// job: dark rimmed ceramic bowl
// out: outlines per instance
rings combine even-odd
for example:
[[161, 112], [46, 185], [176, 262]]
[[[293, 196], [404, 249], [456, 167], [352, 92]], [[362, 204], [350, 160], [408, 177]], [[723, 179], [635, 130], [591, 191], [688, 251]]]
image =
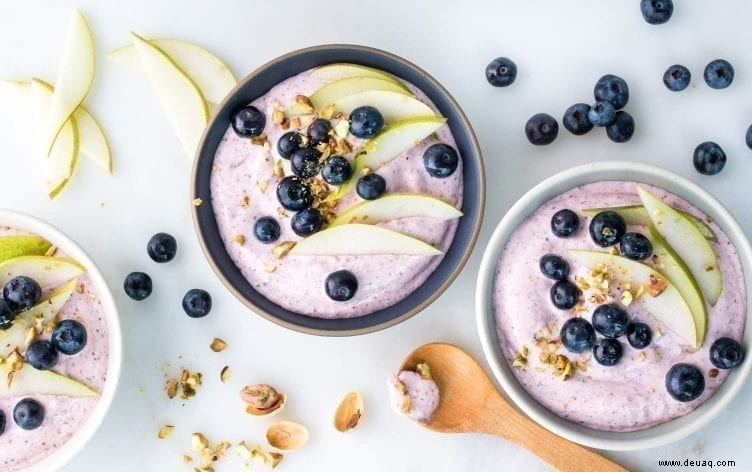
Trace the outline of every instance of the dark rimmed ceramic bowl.
[[[324, 45], [294, 51], [269, 62], [245, 77], [220, 105], [214, 117], [207, 127], [198, 149], [193, 171], [191, 198], [201, 198], [204, 204], [193, 208], [194, 224], [203, 250], [213, 269], [225, 285], [240, 301], [260, 315], [284, 327], [310, 334], [337, 336], [357, 335], [384, 329], [409, 318], [424, 309], [446, 289], [460, 272], [472, 251], [480, 229], [485, 199], [484, 167], [477, 139], [465, 115], [455, 100], [435, 79], [414, 64], [387, 52], [363, 46], [349, 45]], [[447, 119], [463, 160], [463, 215], [460, 219], [454, 240], [439, 266], [421, 287], [396, 304], [365, 316], [345, 319], [323, 319], [306, 316], [283, 308], [267, 299], [250, 285], [228, 255], [220, 235], [213, 211], [210, 186], [211, 170], [216, 150], [227, 129], [232, 111], [264, 94], [279, 82], [306, 70], [327, 64], [340, 62], [355, 63], [384, 70], [417, 86], [430, 98]]]

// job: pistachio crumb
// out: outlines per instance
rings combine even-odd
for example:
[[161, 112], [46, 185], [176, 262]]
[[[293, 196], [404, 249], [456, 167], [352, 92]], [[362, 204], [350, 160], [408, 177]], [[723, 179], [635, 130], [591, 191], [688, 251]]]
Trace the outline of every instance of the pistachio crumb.
[[416, 372], [420, 375], [422, 379], [426, 379], [427, 380], [432, 379], [431, 371], [430, 368], [427, 363], [423, 362], [416, 365]]
[[229, 366], [224, 366], [221, 370], [220, 375], [220, 379], [222, 383], [226, 383], [230, 376], [230, 370]]
[[274, 256], [278, 259], [282, 259], [284, 257], [293, 249], [297, 242], [291, 241], [286, 241], [277, 245], [273, 248], [273, 252]]
[[158, 439], [164, 439], [168, 437], [172, 434], [174, 427], [175, 426], [169, 425], [165, 425], [159, 430], [157, 435]]
[[238, 244], [242, 246], [245, 244], [246, 239], [244, 235], [240, 234], [236, 234], [233, 238], [233, 241]]
[[188, 464], [189, 463], [193, 460], [191, 456], [184, 454], [181, 457], [181, 459], [184, 464]]
[[209, 444], [207, 439], [203, 434], [199, 433], [193, 433], [191, 438], [192, 450], [196, 452], [200, 452], [209, 447]]
[[194, 207], [198, 207], [202, 204], [203, 200], [201, 198], [197, 197], [192, 200], [192, 204]]
[[226, 349], [227, 348], [227, 344], [224, 340], [215, 337], [212, 341], [210, 345], [210, 347], [213, 352], [220, 352]]

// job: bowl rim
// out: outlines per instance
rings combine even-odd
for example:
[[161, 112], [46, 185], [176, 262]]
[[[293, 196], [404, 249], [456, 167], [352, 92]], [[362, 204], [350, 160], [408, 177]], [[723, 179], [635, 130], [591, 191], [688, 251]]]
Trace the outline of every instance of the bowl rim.
[[[677, 441], [697, 431], [714, 419], [739, 393], [752, 369], [752, 362], [747, 362], [733, 370], [714, 394], [690, 413], [646, 429], [629, 432], [612, 432], [586, 427], [560, 417], [537, 402], [517, 380], [500, 350], [493, 310], [493, 286], [498, 258], [508, 238], [521, 222], [542, 204], [569, 189], [591, 182], [615, 180], [642, 182], [660, 187], [688, 201], [713, 219], [734, 244], [741, 262], [747, 300], [747, 315], [752, 297], [752, 248], [746, 235], [734, 218], [717, 199], [698, 185], [684, 177], [656, 166], [628, 161], [602, 161], [571, 168], [547, 178], [525, 193], [506, 213], [496, 227], [483, 254], [476, 287], [476, 320], [483, 351], [496, 380], [504, 393], [518, 408], [542, 426], [560, 436], [577, 443], [598, 449], [627, 451], [658, 447]], [[752, 317], [746, 316], [743, 343], [749, 346], [752, 339]]]
[[306, 334], [335, 337], [354, 336], [376, 332], [396, 325], [414, 316], [432, 304], [453, 282], [465, 266], [471, 255], [479, 237], [484, 215], [486, 196], [485, 167], [479, 142], [472, 125], [460, 105], [444, 86], [430, 74], [415, 64], [393, 53], [372, 47], [354, 44], [334, 43], [306, 47], [289, 52], [266, 62], [252, 71], [244, 77], [217, 107], [203, 133], [193, 160], [190, 190], [192, 200], [197, 194], [197, 185], [199, 170], [199, 163], [210, 131], [221, 110], [225, 108], [237, 93], [258, 75], [277, 64], [311, 52], [334, 50], [353, 50], [384, 57], [416, 72], [432, 84], [456, 112], [462, 127], [466, 133], [473, 153], [477, 156], [477, 169], [481, 185], [478, 189], [478, 215], [473, 224], [468, 243], [456, 265], [436, 290], [418, 305], [403, 314], [378, 324], [356, 329], [340, 330], [306, 327], [281, 319], [258, 306], [232, 285], [212, 256], [202, 230], [199, 219], [198, 208], [194, 206], [191, 210], [194, 228], [201, 248], [210, 266], [225, 287], [244, 305], [256, 314], [282, 327]]
[[35, 234], [46, 239], [86, 268], [86, 274], [93, 285], [98, 299], [102, 304], [107, 322], [109, 348], [108, 353], [107, 379], [94, 410], [79, 429], [67, 441], [45, 458], [21, 470], [29, 472], [56, 470], [69, 462], [86, 446], [99, 428], [111, 407], [119, 383], [122, 364], [122, 334], [118, 310], [108, 283], [98, 267], [85, 251], [66, 234], [54, 226], [31, 215], [13, 210], [0, 209], [0, 224], [19, 230]]

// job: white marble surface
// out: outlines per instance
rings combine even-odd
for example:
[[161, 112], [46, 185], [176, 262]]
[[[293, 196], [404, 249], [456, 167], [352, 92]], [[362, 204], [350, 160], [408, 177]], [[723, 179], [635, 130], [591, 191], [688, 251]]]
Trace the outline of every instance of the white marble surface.
[[[66, 471], [191, 470], [179, 462], [180, 454], [189, 451], [189, 435], [199, 430], [213, 440], [262, 442], [265, 423], [244, 415], [236, 393], [243, 384], [268, 381], [288, 394], [290, 402], [283, 417], [307, 424], [313, 437], [304, 449], [288, 456], [280, 470], [332, 471], [545, 470], [545, 465], [527, 453], [496, 438], [473, 435], [445, 436], [434, 434], [390, 412], [383, 380], [413, 347], [429, 341], [452, 341], [481, 358], [471, 303], [480, 256], [493, 227], [513, 201], [541, 179], [574, 165], [601, 159], [629, 159], [661, 165], [698, 182], [724, 202], [751, 235], [752, 152], [744, 146], [744, 133], [751, 120], [752, 60], [749, 56], [751, 3], [743, 1], [677, 0], [674, 17], [666, 26], [648, 26], [641, 18], [637, 0], [561, 2], [495, 0], [486, 2], [374, 1], [137, 1], [30, 1], [0, 3], [0, 78], [54, 77], [71, 8], [80, 5], [94, 27], [99, 59], [95, 86], [87, 102], [108, 132], [116, 156], [115, 177], [107, 177], [84, 161], [70, 187], [56, 202], [46, 201], [30, 142], [39, 135], [20, 104], [0, 96], [0, 205], [40, 216], [72, 235], [97, 261], [112, 284], [121, 311], [126, 352], [120, 390], [101, 430]], [[331, 42], [359, 43], [387, 49], [421, 65], [445, 85], [463, 105], [478, 134], [487, 164], [488, 198], [485, 223], [476, 251], [458, 280], [431, 308], [397, 327], [365, 337], [338, 339], [311, 337], [284, 330], [250, 313], [219, 284], [201, 253], [190, 220], [188, 186], [190, 167], [157, 99], [145, 79], [104, 60], [103, 53], [127, 42], [129, 29], [147, 35], [190, 39], [218, 53], [240, 77], [272, 57], [300, 47]], [[559, 117], [572, 102], [590, 101], [594, 80], [608, 71], [625, 77], [631, 88], [630, 110], [639, 128], [630, 144], [611, 144], [601, 131], [577, 138], [564, 131], [553, 145], [539, 148], [528, 145], [521, 128], [531, 114], [544, 111]], [[704, 430], [661, 450], [606, 454], [632, 469], [658, 470], [658, 458], [736, 460], [738, 470], [752, 469], [747, 430], [752, 414], [752, 389], [746, 387], [728, 409]], [[207, 380], [196, 398], [183, 405], [165, 400], [161, 367], [167, 363], [203, 371]], [[331, 427], [331, 414], [341, 395], [354, 388], [363, 394], [368, 412], [360, 429], [343, 437]], [[730, 156], [725, 170], [716, 177], [700, 177], [690, 164], [694, 145], [708, 139], [718, 140]], [[488, 61], [499, 54], [514, 58], [520, 71], [516, 84], [504, 90], [488, 87], [482, 73]], [[180, 246], [177, 260], [163, 266], [151, 262], [144, 251], [147, 239], [158, 230], [176, 234]], [[212, 292], [216, 306], [210, 316], [199, 321], [186, 318], [179, 305], [184, 291], [199, 286]], [[733, 63], [737, 76], [729, 90], [711, 91], [700, 79], [705, 63], [722, 56]], [[155, 293], [143, 303], [132, 302], [121, 291], [123, 277], [132, 270], [145, 270], [154, 277]], [[664, 69], [675, 62], [689, 66], [694, 76], [690, 89], [670, 94], [660, 82]], [[207, 348], [214, 335], [229, 342], [227, 351], [216, 355]], [[156, 431], [167, 422], [177, 427], [171, 439], [157, 441]], [[223, 364], [232, 366], [232, 380], [225, 386], [217, 376]], [[242, 470], [235, 458], [218, 463], [217, 471]]]

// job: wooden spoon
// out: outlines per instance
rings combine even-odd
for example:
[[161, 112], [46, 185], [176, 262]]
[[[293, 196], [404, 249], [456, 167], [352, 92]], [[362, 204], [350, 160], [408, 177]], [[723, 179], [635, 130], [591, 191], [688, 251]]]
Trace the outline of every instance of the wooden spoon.
[[568, 441], [549, 431], [519, 412], [502, 397], [477, 361], [464, 351], [452, 345], [443, 343], [434, 343], [421, 346], [408, 355], [399, 370], [415, 370], [417, 363], [426, 362], [439, 389], [440, 395], [439, 405], [432, 418], [426, 422], [420, 423], [428, 429], [444, 433], [466, 433], [473, 432], [495, 435], [508, 440], [530, 451], [556, 469], [562, 471], [625, 471], [628, 470], [584, 447]]

